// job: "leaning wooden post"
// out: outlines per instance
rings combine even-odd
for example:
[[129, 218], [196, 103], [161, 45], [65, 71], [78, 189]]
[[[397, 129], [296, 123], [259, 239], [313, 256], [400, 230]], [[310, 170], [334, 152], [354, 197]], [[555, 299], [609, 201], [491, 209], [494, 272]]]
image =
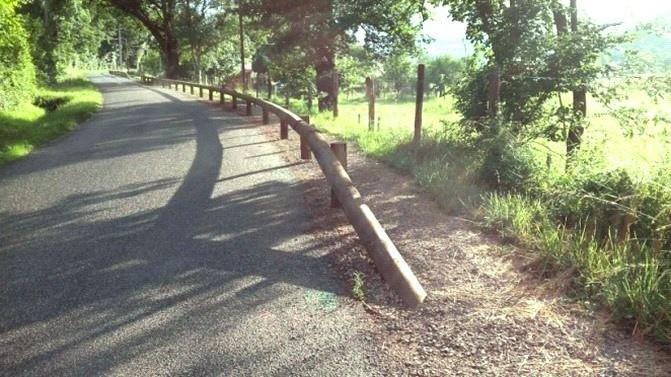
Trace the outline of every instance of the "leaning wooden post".
[[334, 69], [332, 72], [332, 76], [333, 94], [334, 95], [333, 102], [333, 118], [337, 118], [339, 114], [338, 104], [339, 88], [339, 78], [337, 73]]
[[366, 92], [368, 100], [368, 125], [369, 131], [374, 131], [375, 125], [375, 99], [374, 80], [367, 76], [366, 81]]
[[498, 108], [500, 96], [500, 75], [498, 67], [493, 67], [490, 71], [487, 76], [488, 82], [488, 113], [491, 118], [495, 118], [498, 113]]
[[422, 128], [422, 118], [424, 97], [425, 81], [425, 64], [419, 64], [417, 70], [416, 102], [415, 120], [414, 129], [414, 134], [413, 143], [416, 148], [420, 147]]
[[247, 116], [251, 116], [252, 114], [252, 102], [249, 100], [247, 100], [246, 103], [246, 114]]
[[[306, 160], [310, 160], [311, 158], [311, 153], [308, 142], [304, 135], [300, 133], [300, 147], [301, 159]], [[299, 117], [304, 121], [309, 124], [310, 123], [310, 119], [309, 115], [304, 115]]]
[[[336, 142], [330, 144], [331, 151], [332, 151], [344, 169], [347, 170], [347, 144], [343, 142]], [[332, 187], [331, 190], [331, 208], [341, 208], [341, 204], [337, 198], [335, 191]]]
[[263, 108], [262, 111], [262, 123], [265, 125], [269, 124], [269, 113], [267, 109], [265, 108]]
[[286, 118], [282, 117], [280, 120], [280, 139], [288, 139], [288, 122]]

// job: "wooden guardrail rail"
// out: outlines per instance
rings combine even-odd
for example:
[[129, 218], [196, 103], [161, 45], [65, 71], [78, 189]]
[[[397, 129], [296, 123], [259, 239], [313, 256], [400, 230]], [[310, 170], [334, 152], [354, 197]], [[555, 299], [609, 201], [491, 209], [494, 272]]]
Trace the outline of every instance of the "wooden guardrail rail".
[[142, 76], [141, 81], [170, 87], [174, 84], [177, 91], [182, 85], [182, 91], [186, 92], [186, 86], [190, 86], [193, 94], [193, 88], [199, 88], [201, 98], [203, 89], [209, 91], [209, 99], [213, 101], [213, 93], [219, 93], [219, 101], [225, 104], [225, 95], [231, 96], [233, 109], [237, 106], [238, 100], [246, 102], [247, 115], [252, 115], [251, 108], [253, 103], [263, 110], [265, 124], [269, 113], [275, 114], [280, 120], [281, 125], [286, 126], [287, 122], [296, 131], [314, 154], [319, 165], [345, 213], [385, 281], [400, 295], [406, 305], [414, 307], [422, 303], [426, 296], [425, 291], [412, 271], [369, 207], [363, 203], [362, 196], [352, 182], [347, 172], [331, 149], [329, 144], [321, 134], [311, 125], [292, 112], [274, 103], [223, 87], [210, 86], [184, 81]]

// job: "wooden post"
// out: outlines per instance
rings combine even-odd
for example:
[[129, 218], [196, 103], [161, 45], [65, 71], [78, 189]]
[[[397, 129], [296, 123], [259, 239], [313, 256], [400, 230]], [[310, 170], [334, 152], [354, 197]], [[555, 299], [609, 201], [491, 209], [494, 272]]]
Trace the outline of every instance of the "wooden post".
[[190, 94], [193, 95], [194, 95], [194, 86], [192, 85], [190, 85]]
[[339, 114], [338, 106], [339, 86], [339, 78], [337, 73], [334, 68], [332, 72], [332, 81], [334, 97], [333, 102], [333, 118], [337, 118]]
[[199, 87], [199, 97], [202, 98], [203, 96], [203, 88], [201, 87]]
[[182, 85], [182, 90], [185, 94], [186, 90], [186, 85], [184, 82]]
[[494, 118], [498, 113], [498, 109], [500, 94], [500, 76], [498, 67], [493, 67], [490, 71], [487, 76], [488, 82], [488, 113], [490, 117]]
[[425, 79], [425, 64], [419, 64], [417, 70], [416, 100], [415, 122], [414, 127], [414, 135], [413, 142], [416, 148], [420, 147], [422, 128], [422, 118], [424, 97]]
[[213, 92], [212, 88], [208, 88], [209, 94], [209, 101], [213, 101]]
[[232, 96], [232, 109], [237, 109], [237, 98], [234, 96]]
[[368, 125], [369, 131], [374, 131], [375, 127], [375, 99], [374, 80], [367, 76], [366, 81], [366, 92], [368, 100]]
[[[311, 158], [311, 153], [307, 139], [301, 134], [300, 137], [300, 147], [301, 159], [306, 160], [310, 160]], [[310, 119], [309, 115], [303, 115], [299, 117], [309, 124], [310, 120]]]
[[252, 102], [248, 100], [246, 102], [246, 114], [247, 116], [251, 116], [252, 114]]
[[264, 125], [270, 124], [269, 123], [269, 113], [267, 109], [265, 108], [263, 108], [262, 111], [262, 121]]
[[280, 123], [280, 139], [288, 139], [288, 122], [285, 118], [281, 118]]
[[223, 106], [225, 103], [224, 93], [223, 90], [220, 90], [220, 104]]
[[[345, 170], [347, 170], [347, 144], [343, 142], [337, 142], [329, 144], [332, 151], [338, 160]], [[341, 204], [338, 199], [333, 188], [331, 188], [331, 208], [341, 208]]]

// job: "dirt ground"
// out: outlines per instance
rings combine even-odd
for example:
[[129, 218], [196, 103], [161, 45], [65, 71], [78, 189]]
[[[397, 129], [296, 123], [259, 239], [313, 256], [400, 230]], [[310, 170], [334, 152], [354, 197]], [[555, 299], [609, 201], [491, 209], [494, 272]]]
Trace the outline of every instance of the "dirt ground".
[[569, 298], [566, 293], [571, 280], [569, 273], [549, 279], [541, 279], [532, 267], [536, 261], [533, 253], [512, 246], [485, 232], [468, 220], [447, 215], [410, 177], [360, 154], [352, 144], [348, 145], [348, 169], [353, 181], [429, 294], [425, 303], [416, 310], [405, 309], [394, 294], [387, 289], [341, 210], [330, 208], [330, 191], [316, 161], [300, 163], [298, 135], [291, 130], [289, 140], [279, 140], [279, 125], [273, 121], [269, 126], [260, 126], [261, 131], [276, 141], [288, 163], [299, 163], [292, 168], [304, 183], [306, 204], [312, 212], [315, 233], [333, 245], [332, 264], [342, 274], [344, 283], [348, 285], [356, 272], [364, 275], [365, 302], [359, 304], [365, 308], [373, 337], [377, 339], [378, 349], [372, 351], [396, 376], [671, 376], [671, 348], [634, 336], [609, 318], [607, 311], [590, 309], [593, 305]]

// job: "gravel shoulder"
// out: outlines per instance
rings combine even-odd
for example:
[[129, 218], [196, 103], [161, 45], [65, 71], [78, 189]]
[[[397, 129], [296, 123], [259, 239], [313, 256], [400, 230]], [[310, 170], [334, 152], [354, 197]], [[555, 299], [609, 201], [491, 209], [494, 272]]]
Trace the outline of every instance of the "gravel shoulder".
[[[348, 170], [355, 184], [428, 292], [428, 299], [419, 310], [404, 310], [396, 298], [385, 286], [341, 211], [329, 209], [329, 190], [316, 163], [298, 165], [293, 168], [302, 179], [305, 198], [313, 219], [313, 225], [322, 239], [335, 246], [330, 261], [347, 281], [357, 272], [364, 273], [368, 318], [377, 340], [376, 353], [385, 356], [384, 363], [393, 367], [395, 375], [426, 376], [671, 376], [671, 350], [623, 332], [619, 326], [611, 321], [607, 312], [594, 309], [567, 296], [569, 277], [560, 276], [547, 280], [540, 279], [533, 267], [536, 259], [533, 253], [516, 248], [483, 231], [467, 220], [446, 215], [430, 197], [421, 190], [410, 177], [400, 174], [390, 167], [363, 156], [349, 144]], [[297, 134], [290, 132], [290, 140], [281, 142], [287, 164], [299, 161]], [[278, 134], [278, 125], [272, 124], [262, 128], [270, 137]]]
[[76, 131], [0, 170], [0, 376], [182, 375], [187, 376], [365, 376], [388, 375], [372, 353], [374, 341], [363, 309], [348, 298], [348, 288], [330, 267], [327, 256], [334, 246], [314, 234], [310, 214], [303, 204], [302, 187], [274, 140], [259, 132], [252, 121], [194, 97], [166, 89], [142, 87], [128, 80], [103, 75], [92, 78], [104, 94], [104, 108]]

